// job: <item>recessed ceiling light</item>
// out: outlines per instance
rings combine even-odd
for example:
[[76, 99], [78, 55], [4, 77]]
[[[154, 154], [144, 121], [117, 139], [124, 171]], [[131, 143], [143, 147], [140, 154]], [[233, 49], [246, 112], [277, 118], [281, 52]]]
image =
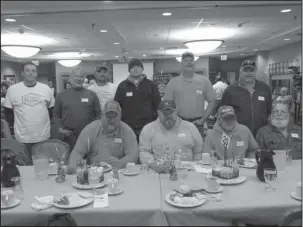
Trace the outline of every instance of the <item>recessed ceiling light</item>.
[[283, 40], [288, 41], [291, 39], [287, 38]]
[[6, 18], [5, 21], [10, 22], [16, 22], [16, 20], [12, 18]]
[[115, 45], [119, 45], [121, 43], [115, 42], [117, 43], [112, 43]]
[[222, 48], [225, 48], [227, 46], [222, 46]]
[[280, 11], [282, 12], [280, 13], [285, 13], [293, 11], [290, 9], [284, 9]]
[[115, 58], [119, 58], [119, 56], [115, 56]]
[[87, 51], [83, 49], [82, 51], [81, 49], [82, 52]]
[[254, 51], [258, 51], [258, 49], [254, 49]]
[[146, 57], [146, 55], [144, 54], [141, 56]]
[[106, 30], [100, 30], [101, 33], [106, 33], [108, 31]]
[[161, 14], [164, 16], [171, 16], [173, 14], [169, 12], [166, 12]]
[[102, 1], [105, 3], [112, 3], [114, 1]]

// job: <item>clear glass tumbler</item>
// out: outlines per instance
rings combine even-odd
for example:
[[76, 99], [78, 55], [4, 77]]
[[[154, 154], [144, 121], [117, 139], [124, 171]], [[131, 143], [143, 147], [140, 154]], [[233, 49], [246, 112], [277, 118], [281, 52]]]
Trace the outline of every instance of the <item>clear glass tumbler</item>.
[[21, 182], [21, 177], [15, 177], [10, 180], [13, 181], [15, 185], [13, 188], [14, 193], [17, 199], [22, 200], [24, 199], [24, 193], [23, 188]]
[[38, 154], [40, 155], [33, 155], [33, 159], [34, 169], [36, 176], [37, 179], [42, 180], [48, 179], [49, 165], [49, 160], [47, 156], [42, 154]]
[[272, 192], [276, 190], [273, 186], [273, 184], [276, 180], [277, 176], [277, 171], [276, 169], [268, 168], [264, 168], [264, 174], [265, 182], [267, 183], [266, 188], [266, 192]]

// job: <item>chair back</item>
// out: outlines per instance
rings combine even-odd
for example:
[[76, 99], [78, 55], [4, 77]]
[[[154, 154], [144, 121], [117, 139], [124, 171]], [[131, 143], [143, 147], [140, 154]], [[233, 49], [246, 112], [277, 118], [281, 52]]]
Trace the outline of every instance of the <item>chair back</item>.
[[16, 154], [16, 160], [18, 165], [30, 165], [31, 163], [31, 159], [27, 154], [25, 145], [24, 145], [16, 140], [15, 140], [11, 138], [1, 138], [1, 165], [2, 163], [2, 159], [3, 155], [5, 155], [6, 150], [13, 153], [15, 156]]
[[296, 208], [298, 209], [293, 209], [285, 213], [284, 218], [280, 226], [302, 226], [302, 209], [300, 208]]
[[33, 155], [38, 154], [43, 154], [55, 160], [58, 158], [62, 158], [60, 159], [63, 160], [65, 164], [67, 164], [70, 152], [70, 149], [68, 144], [59, 140], [55, 139], [51, 139], [34, 145], [32, 149]]

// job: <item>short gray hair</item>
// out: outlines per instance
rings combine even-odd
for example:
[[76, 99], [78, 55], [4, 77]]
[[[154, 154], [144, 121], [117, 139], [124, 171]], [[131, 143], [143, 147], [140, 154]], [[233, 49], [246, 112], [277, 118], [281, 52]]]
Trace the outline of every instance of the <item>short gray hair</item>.
[[274, 101], [272, 104], [272, 112], [276, 107], [276, 106], [280, 104], [281, 105], [285, 105], [287, 107], [287, 111], [290, 112], [290, 109], [289, 102], [285, 101]]

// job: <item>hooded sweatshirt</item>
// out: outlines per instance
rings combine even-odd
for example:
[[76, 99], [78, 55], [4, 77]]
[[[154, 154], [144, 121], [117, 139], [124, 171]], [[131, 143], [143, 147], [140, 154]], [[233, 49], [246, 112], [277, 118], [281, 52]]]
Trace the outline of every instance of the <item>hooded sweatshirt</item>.
[[[233, 157], [237, 159], [238, 158], [254, 158], [254, 151], [259, 147], [250, 130], [244, 125], [237, 123], [231, 133], [224, 133], [230, 137], [230, 142], [227, 153], [227, 158], [230, 159]], [[222, 143], [221, 145], [221, 140], [223, 132], [224, 132], [220, 125], [216, 122], [212, 130], [209, 130], [204, 145], [203, 149], [203, 153], [209, 153], [213, 150], [215, 153], [218, 160], [224, 160], [224, 149]]]

